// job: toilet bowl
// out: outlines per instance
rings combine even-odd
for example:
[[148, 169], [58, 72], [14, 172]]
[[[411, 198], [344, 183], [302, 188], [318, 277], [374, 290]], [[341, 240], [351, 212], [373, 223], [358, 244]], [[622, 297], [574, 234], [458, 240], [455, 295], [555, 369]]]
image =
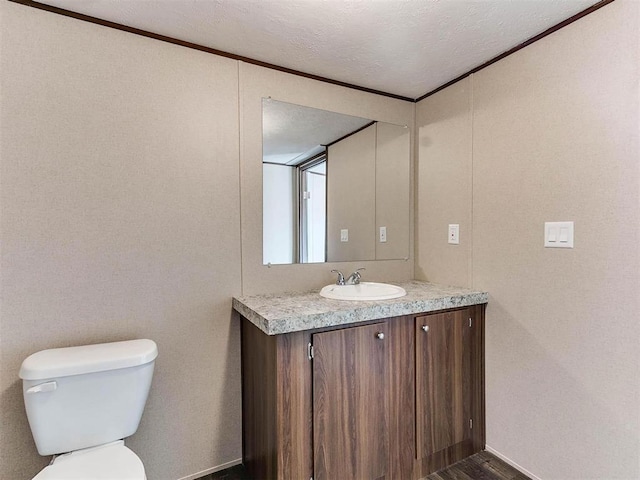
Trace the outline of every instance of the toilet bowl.
[[124, 439], [137, 431], [150, 388], [158, 346], [152, 341], [147, 339], [45, 350], [29, 356], [21, 365], [20, 376], [23, 381], [23, 394], [28, 420], [38, 451], [41, 455], [54, 455], [53, 461], [32, 479], [34, 480], [146, 480], [145, 469], [139, 457], [124, 445]]
[[142, 462], [136, 454], [125, 446], [121, 440], [109, 444], [80, 450], [57, 456], [52, 463], [35, 476], [33, 480], [133, 480], [146, 480], [145, 470]]

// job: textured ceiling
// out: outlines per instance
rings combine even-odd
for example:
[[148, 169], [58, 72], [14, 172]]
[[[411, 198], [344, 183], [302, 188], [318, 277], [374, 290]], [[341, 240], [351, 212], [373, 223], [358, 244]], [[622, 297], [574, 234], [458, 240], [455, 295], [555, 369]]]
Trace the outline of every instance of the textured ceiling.
[[295, 165], [324, 150], [325, 146], [347, 135], [372, 122], [372, 120], [278, 101], [270, 99], [263, 99], [263, 161], [271, 163], [289, 164]]
[[446, 83], [596, 3], [596, 0], [43, 0], [47, 4], [231, 53], [326, 78], [406, 97], [416, 98]]

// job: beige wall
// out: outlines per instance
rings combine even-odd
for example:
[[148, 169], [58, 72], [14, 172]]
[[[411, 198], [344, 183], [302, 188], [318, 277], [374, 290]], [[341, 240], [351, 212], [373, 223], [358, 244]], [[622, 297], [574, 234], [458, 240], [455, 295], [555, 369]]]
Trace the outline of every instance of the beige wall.
[[[343, 270], [346, 275], [362, 265], [367, 269], [363, 276], [364, 280], [385, 281], [402, 281], [413, 277], [413, 259], [376, 261], [338, 262], [320, 264], [262, 265], [262, 141], [262, 98], [271, 97], [280, 101], [401, 125], [407, 125], [412, 133], [414, 121], [414, 104], [274, 71], [240, 62], [241, 175], [243, 294], [269, 293], [315, 289], [335, 281], [335, 275], [329, 271], [336, 268]], [[411, 239], [413, 235], [413, 225], [409, 226]]]
[[[640, 319], [640, 194], [639, 49], [640, 3], [619, 0], [418, 104], [419, 143], [417, 276], [432, 280], [471, 281], [472, 286], [490, 292], [486, 332], [487, 443], [490, 448], [542, 479], [640, 479]], [[575, 221], [575, 249], [543, 249], [544, 221]], [[449, 247], [446, 242], [446, 224], [461, 221], [462, 245]], [[449, 190], [441, 186], [461, 182], [461, 197], [451, 203]], [[436, 257], [449, 258], [455, 273]]]
[[[0, 148], [0, 479], [30, 479], [49, 459], [38, 456], [26, 421], [17, 371], [24, 357], [45, 348], [145, 337], [156, 340], [160, 352], [150, 396], [140, 428], [126, 443], [143, 459], [150, 480], [194, 478], [237, 462], [241, 456], [241, 420], [239, 324], [230, 311], [233, 294], [318, 288], [331, 281], [330, 268], [353, 269], [362, 263], [266, 267], [262, 265], [262, 237], [261, 100], [263, 96], [393, 123], [413, 125], [414, 105], [257, 67], [6, 2], [1, 2]], [[407, 280], [413, 276], [413, 261], [364, 262], [369, 279]]]
[[[397, 260], [409, 257], [411, 214], [410, 216], [411, 192], [410, 132], [408, 126], [377, 122], [375, 124], [333, 145], [328, 148], [327, 257], [329, 261], [334, 262], [356, 259]], [[387, 242], [379, 242], [379, 228], [385, 226], [387, 231]], [[349, 242], [341, 242], [341, 229], [349, 229]]]
[[[375, 259], [376, 241], [374, 234], [375, 230], [376, 214], [376, 141], [377, 123], [328, 147], [327, 156], [327, 261], [338, 262], [349, 260], [366, 260]], [[341, 242], [341, 229], [348, 229], [348, 242]]]
[[[465, 79], [418, 104], [416, 112], [417, 145], [416, 178], [418, 185], [416, 189], [416, 263], [415, 272], [416, 278], [447, 285], [471, 286], [472, 208], [471, 164], [472, 160], [471, 111], [471, 96], [470, 79]], [[459, 245], [448, 244], [448, 224], [460, 224]]]
[[[375, 217], [376, 221], [374, 234], [376, 249], [375, 259], [379, 260], [408, 258], [411, 241], [411, 211], [410, 206], [412, 202], [411, 191], [411, 167], [414, 162], [403, 162], [403, 158], [411, 158], [411, 137], [409, 128], [403, 125], [396, 125], [378, 122], [376, 136], [376, 164], [375, 168], [376, 178]], [[379, 229], [386, 226], [387, 236], [387, 242], [379, 242]]]
[[44, 348], [144, 337], [157, 341], [159, 352], [151, 393], [139, 431], [127, 442], [145, 462], [149, 479], [176, 479], [241, 458], [239, 328], [231, 313], [231, 296], [241, 292], [240, 265], [238, 110], [238, 79], [237, 62], [1, 1], [1, 184], [1, 338], [0, 479], [29, 480], [49, 459], [38, 456], [25, 418], [18, 369], [25, 356]]

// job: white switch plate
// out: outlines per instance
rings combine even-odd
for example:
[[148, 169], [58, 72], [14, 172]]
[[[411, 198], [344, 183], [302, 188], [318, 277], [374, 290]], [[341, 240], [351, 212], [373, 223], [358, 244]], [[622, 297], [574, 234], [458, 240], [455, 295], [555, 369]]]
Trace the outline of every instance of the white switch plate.
[[386, 243], [387, 239], [387, 234], [386, 227], [380, 227], [379, 232], [379, 241], [382, 243]]
[[451, 244], [459, 244], [459, 224], [449, 224], [448, 231], [448, 243]]
[[574, 248], [574, 222], [545, 222], [544, 235], [544, 246], [550, 248]]
[[341, 239], [340, 237], [341, 242], [348, 242], [349, 234], [349, 233], [348, 229], [341, 229]]

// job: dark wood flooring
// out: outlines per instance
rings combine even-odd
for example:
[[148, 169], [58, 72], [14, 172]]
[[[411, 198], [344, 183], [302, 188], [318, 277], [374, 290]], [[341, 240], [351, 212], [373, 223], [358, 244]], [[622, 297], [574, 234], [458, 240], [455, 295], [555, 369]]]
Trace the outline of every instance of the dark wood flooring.
[[[424, 480], [530, 480], [528, 477], [517, 470], [491, 454], [485, 451], [471, 456], [444, 469], [430, 475]], [[208, 475], [198, 480], [265, 480], [263, 479], [250, 479], [247, 475], [242, 465], [238, 465], [217, 473]]]
[[530, 480], [530, 478], [490, 453], [485, 451], [473, 455], [437, 472], [431, 474], [425, 479], [430, 480]]
[[239, 465], [226, 469], [222, 471], [207, 475], [196, 480], [252, 480], [248, 476], [244, 469], [243, 465]]

